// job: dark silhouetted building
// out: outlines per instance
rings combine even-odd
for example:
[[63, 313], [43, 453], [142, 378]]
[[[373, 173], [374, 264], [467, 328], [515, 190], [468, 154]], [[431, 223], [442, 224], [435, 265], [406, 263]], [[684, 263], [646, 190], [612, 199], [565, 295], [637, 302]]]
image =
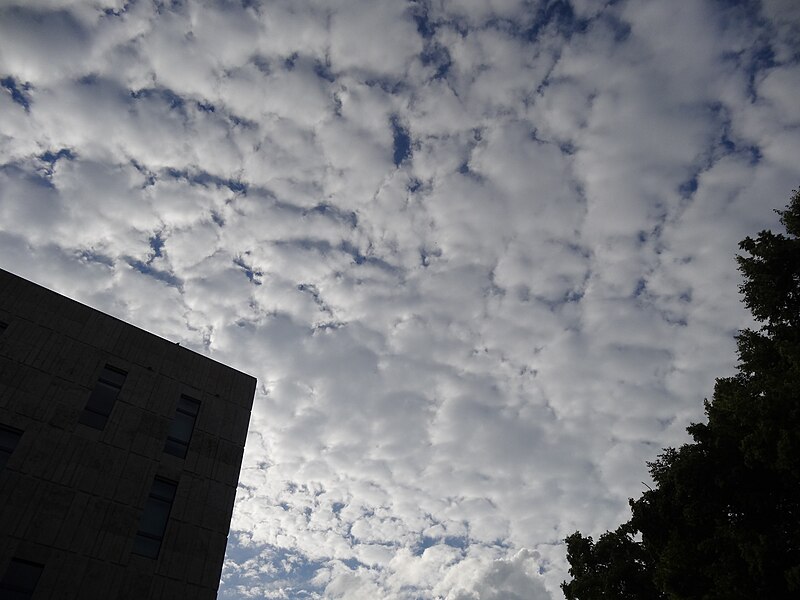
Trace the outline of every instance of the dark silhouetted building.
[[4, 600], [181, 599], [212, 599], [216, 597], [256, 383], [252, 377], [11, 274], [0, 269], [0, 598]]

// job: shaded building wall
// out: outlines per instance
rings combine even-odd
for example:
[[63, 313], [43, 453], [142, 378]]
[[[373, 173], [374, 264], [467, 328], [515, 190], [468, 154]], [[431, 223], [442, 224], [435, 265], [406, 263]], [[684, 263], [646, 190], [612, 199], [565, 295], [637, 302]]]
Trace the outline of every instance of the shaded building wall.
[[[0, 269], [0, 425], [13, 446], [14, 431], [20, 433], [14, 449], [5, 452], [5, 466], [0, 465], [0, 576], [6, 575], [6, 583], [20, 564], [43, 565], [32, 599], [151, 598], [215, 598], [219, 580], [256, 381], [249, 376], [8, 273]], [[134, 545], [156, 477], [177, 485], [157, 559], [137, 554]], [[106, 366], [127, 373], [102, 430], [81, 423], [86, 407]], [[163, 452], [182, 394], [200, 402], [185, 458]]]

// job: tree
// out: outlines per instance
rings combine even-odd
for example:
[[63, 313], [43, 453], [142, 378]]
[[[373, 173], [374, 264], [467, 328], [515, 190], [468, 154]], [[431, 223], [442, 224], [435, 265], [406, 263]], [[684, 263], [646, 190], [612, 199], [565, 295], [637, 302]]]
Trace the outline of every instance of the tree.
[[597, 542], [576, 532], [566, 539], [572, 581], [561, 583], [567, 600], [623, 599], [716, 600], [800, 598], [800, 192], [795, 191], [786, 209], [779, 212], [786, 234], [761, 231], [755, 239], [747, 237], [738, 246], [746, 255], [736, 257], [744, 280], [740, 288], [746, 305], [761, 326], [758, 330], [743, 329], [736, 338], [739, 362], [735, 376], [717, 379], [711, 402], [705, 401], [706, 423], [695, 423], [686, 428], [693, 440], [677, 449], [669, 448], [648, 466], [656, 487], [630, 502], [632, 518], [613, 532], [604, 533]]
[[570, 584], [561, 584], [568, 600], [588, 598], [603, 598], [623, 600], [636, 600], [642, 598], [657, 600], [664, 597], [655, 586], [652, 576], [653, 564], [643, 545], [634, 541], [632, 528], [629, 523], [621, 525], [615, 532], [605, 532], [595, 544], [591, 537], [584, 538], [577, 532], [566, 538], [568, 552], [567, 557], [571, 565], [570, 572], [574, 579]]

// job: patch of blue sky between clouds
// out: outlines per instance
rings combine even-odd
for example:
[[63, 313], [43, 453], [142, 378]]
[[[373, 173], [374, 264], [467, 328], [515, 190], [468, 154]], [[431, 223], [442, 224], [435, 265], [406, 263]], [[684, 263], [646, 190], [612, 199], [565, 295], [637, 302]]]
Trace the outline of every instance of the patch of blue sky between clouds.
[[415, 555], [422, 555], [427, 549], [440, 544], [461, 550], [465, 550], [470, 544], [470, 539], [466, 536], [448, 536], [441, 538], [423, 536], [417, 545], [414, 547], [413, 551]]
[[205, 186], [213, 185], [219, 187], [224, 187], [237, 194], [247, 195], [248, 187], [246, 183], [235, 179], [226, 179], [205, 171], [197, 170], [167, 168], [164, 173], [167, 177], [177, 180], [185, 180], [191, 184]]
[[16, 103], [20, 105], [27, 111], [30, 109], [31, 100], [30, 93], [31, 88], [30, 84], [18, 82], [12, 77], [8, 76], [0, 79], [0, 85], [6, 93], [10, 94], [11, 99]]
[[234, 264], [242, 270], [250, 281], [255, 285], [261, 285], [261, 280], [259, 279], [263, 276], [263, 272], [259, 271], [252, 267], [248, 265], [244, 258], [245, 257], [238, 257], [233, 260]]
[[57, 161], [62, 159], [71, 160], [75, 158], [75, 156], [72, 150], [68, 148], [62, 148], [54, 152], [50, 150], [46, 151], [38, 157], [40, 160], [50, 165], [51, 169]]
[[391, 119], [391, 124], [393, 136], [393, 161], [395, 166], [399, 166], [405, 161], [411, 157], [411, 138], [407, 130], [402, 124], [397, 115], [393, 115]]
[[157, 268], [152, 265], [152, 261], [145, 262], [131, 257], [126, 257], [126, 261], [128, 265], [143, 275], [150, 277], [171, 287], [181, 290], [183, 285], [182, 280], [169, 271]]
[[[326, 562], [309, 560], [302, 556], [284, 548], [264, 546], [236, 546], [227, 553], [222, 575], [225, 587], [219, 594], [220, 600], [240, 598], [243, 592], [247, 595], [251, 594], [253, 589], [257, 588], [261, 597], [268, 598], [320, 599], [325, 588], [321, 585], [310, 583]], [[269, 575], [269, 580], [265, 581], [265, 575]]]

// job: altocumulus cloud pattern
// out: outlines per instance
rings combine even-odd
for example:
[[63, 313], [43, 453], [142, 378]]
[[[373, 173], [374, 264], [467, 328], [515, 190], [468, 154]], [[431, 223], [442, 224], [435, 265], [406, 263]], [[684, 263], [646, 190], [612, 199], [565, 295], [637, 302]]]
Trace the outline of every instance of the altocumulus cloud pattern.
[[566, 577], [563, 538], [576, 529], [596, 535], [627, 517], [627, 501], [648, 483], [645, 461], [687, 439], [683, 427], [698, 418], [715, 377], [732, 373], [735, 330], [749, 323], [738, 298], [734, 256], [738, 239], [777, 222], [771, 209], [782, 206], [800, 179], [800, 5], [792, 0], [743, 1], [351, 0], [240, 1], [4, 0], [0, 14], [0, 266], [242, 369], [260, 378], [219, 597], [478, 600], [560, 598], [558, 583]]

